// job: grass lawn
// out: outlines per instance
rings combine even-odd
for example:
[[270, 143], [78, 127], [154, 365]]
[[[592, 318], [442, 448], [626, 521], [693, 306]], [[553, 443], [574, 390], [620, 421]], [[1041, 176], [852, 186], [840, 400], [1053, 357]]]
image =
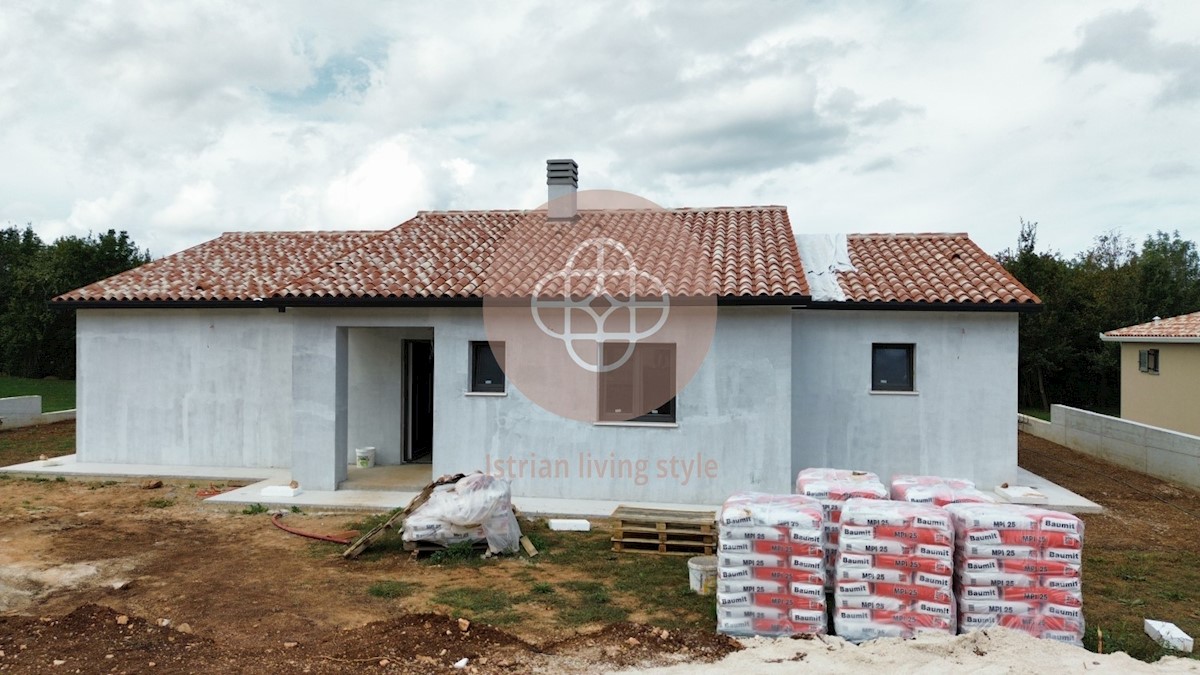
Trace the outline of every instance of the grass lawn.
[[1019, 408], [1019, 413], [1047, 421], [1051, 421], [1050, 411], [1039, 408]]
[[0, 467], [37, 460], [42, 455], [54, 457], [75, 453], [75, 433], [76, 425], [73, 420], [54, 424], [23, 427], [0, 432]]
[[5, 376], [0, 376], [0, 398], [16, 396], [41, 395], [43, 412], [66, 410], [75, 408], [75, 380], [52, 380], [21, 378]]
[[[534, 558], [501, 559], [506, 571], [500, 577], [483, 572], [496, 564], [481, 560], [477, 552], [458, 555], [452, 546], [447, 555], [439, 553], [421, 560], [420, 567], [430, 572], [421, 584], [409, 579], [377, 581], [364, 590], [367, 595], [411, 609], [440, 611], [505, 627], [532, 623], [548, 628], [573, 628], [631, 620], [671, 630], [689, 627], [715, 631], [715, 598], [696, 595], [689, 589], [687, 557], [615, 553], [611, 549], [611, 532], [604, 526], [588, 532], [556, 532], [549, 530], [544, 520], [521, 522], [521, 528], [541, 552]], [[400, 536], [393, 531], [380, 540], [359, 559], [378, 562], [385, 557], [402, 555]], [[336, 555], [342, 547], [325, 544], [311, 544], [315, 558]], [[346, 525], [364, 532], [387, 516], [373, 516]]]

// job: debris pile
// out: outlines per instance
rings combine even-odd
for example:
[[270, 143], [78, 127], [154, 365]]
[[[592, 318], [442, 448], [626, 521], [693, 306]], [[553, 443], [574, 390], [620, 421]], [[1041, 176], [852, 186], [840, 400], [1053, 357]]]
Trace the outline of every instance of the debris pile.
[[450, 483], [437, 485], [429, 494], [428, 499], [414, 509], [404, 521], [402, 539], [409, 542], [430, 542], [446, 546], [466, 541], [477, 542], [486, 540], [490, 553], [515, 553], [520, 545], [521, 533], [512, 508], [510, 487], [507, 481], [482, 473], [472, 473]]
[[949, 513], [937, 506], [907, 502], [856, 498], [848, 500], [841, 511], [835, 598], [834, 626], [837, 635], [853, 643], [883, 637], [909, 638], [924, 632], [956, 634], [953, 580], [954, 566], [954, 531]]
[[718, 517], [719, 526], [717, 600], [717, 628], [722, 633], [741, 636], [777, 636], [826, 632], [826, 604], [821, 503], [800, 495], [775, 495], [747, 492], [733, 495], [724, 504]]
[[795, 492], [818, 500], [822, 505], [824, 516], [826, 584], [827, 589], [832, 589], [835, 583], [836, 563], [838, 555], [838, 525], [843, 503], [850, 498], [888, 499], [889, 493], [876, 474], [870, 472], [827, 468], [807, 468], [798, 473]]
[[1041, 508], [1009, 504], [953, 504], [946, 507], [953, 519], [957, 537], [956, 572], [960, 632], [999, 626], [1020, 630], [1035, 636], [1082, 646], [1084, 619], [1082, 607], [1082, 561], [1083, 521], [1074, 515]]

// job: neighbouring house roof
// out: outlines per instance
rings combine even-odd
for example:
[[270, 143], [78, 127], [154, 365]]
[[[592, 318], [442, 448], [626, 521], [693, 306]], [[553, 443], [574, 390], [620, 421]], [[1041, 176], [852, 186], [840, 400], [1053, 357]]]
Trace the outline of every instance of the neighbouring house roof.
[[[614, 240], [635, 253], [638, 269], [659, 280], [671, 296], [710, 297], [752, 303], [810, 304], [809, 288], [785, 206], [583, 211], [572, 221], [547, 220], [545, 211], [466, 211], [424, 212], [386, 231], [228, 233], [208, 242], [54, 298], [53, 303], [78, 307], [249, 304], [418, 304], [424, 302], [479, 302], [486, 298], [528, 298], [541, 281], [543, 295], [564, 291], [554, 273], [564, 268], [571, 253], [593, 240]], [[894, 308], [950, 305], [979, 309], [1034, 309], [1041, 302], [963, 234], [859, 235], [846, 238], [855, 271], [838, 273], [848, 305]]]
[[1200, 342], [1200, 311], [1191, 313], [1112, 330], [1101, 334], [1101, 339], [1106, 341], [1125, 342]]

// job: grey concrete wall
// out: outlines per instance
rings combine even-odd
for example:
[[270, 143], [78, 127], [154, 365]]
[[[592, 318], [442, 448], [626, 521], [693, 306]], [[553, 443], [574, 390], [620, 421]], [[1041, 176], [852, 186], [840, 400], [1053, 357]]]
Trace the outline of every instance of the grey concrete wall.
[[42, 413], [42, 397], [38, 395], [27, 396], [9, 397], [0, 398], [0, 430], [48, 424], [75, 419], [75, 409]]
[[[834, 467], [875, 471], [886, 481], [896, 473], [932, 474], [973, 479], [985, 489], [1015, 478], [1017, 466], [1017, 437], [1012, 421], [1017, 413], [1017, 315], [1010, 313], [800, 310], [794, 314], [792, 407], [793, 417], [792, 473], [807, 467]], [[914, 393], [872, 393], [871, 388], [872, 343], [914, 343]]]
[[[345, 476], [344, 455], [338, 455], [337, 396], [333, 383], [343, 376], [355, 388], [354, 365], [339, 372], [337, 334], [348, 331], [345, 349], [353, 353], [358, 328], [432, 328], [435, 354], [434, 474], [495, 468], [497, 460], [547, 461], [554, 474], [540, 476], [533, 469], [512, 472], [514, 495], [720, 504], [734, 490], [791, 491], [791, 310], [784, 308], [721, 308], [710, 355], [678, 398], [678, 425], [668, 427], [610, 426], [568, 420], [541, 409], [511, 384], [504, 396], [468, 396], [469, 340], [486, 340], [481, 309], [338, 309], [308, 308], [287, 310], [294, 323], [293, 396], [293, 476], [311, 489], [331, 489]], [[713, 477], [697, 477], [696, 462], [712, 467]], [[621, 462], [622, 476], [612, 477], [612, 462]], [[604, 465], [606, 476], [596, 475]]]
[[1051, 405], [1051, 422], [1021, 416], [1018, 426], [1021, 430], [1089, 455], [1147, 474], [1200, 489], [1200, 437], [1144, 424], [1060, 405]]
[[77, 452], [79, 461], [197, 466], [284, 467], [290, 464], [292, 341], [291, 318], [274, 310], [146, 309], [135, 310], [85, 309], [77, 311]]

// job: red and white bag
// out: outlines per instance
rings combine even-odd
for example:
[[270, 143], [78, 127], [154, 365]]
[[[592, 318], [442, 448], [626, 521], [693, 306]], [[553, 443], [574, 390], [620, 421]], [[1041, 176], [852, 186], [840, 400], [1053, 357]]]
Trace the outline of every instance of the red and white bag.
[[956, 554], [956, 589], [959, 600], [960, 633], [1000, 625], [1037, 636], [1082, 646], [1084, 627], [1081, 574], [1084, 522], [1076, 516], [1043, 508], [1011, 504], [958, 503], [946, 506], [954, 521], [957, 539]]
[[836, 574], [834, 628], [837, 635], [851, 642], [860, 642], [879, 637], [910, 637], [923, 632], [956, 633], [957, 627], [953, 574], [954, 531], [949, 513], [933, 504], [854, 498], [845, 502], [841, 510]]
[[842, 505], [848, 499], [854, 498], [875, 499], [888, 499], [888, 490], [872, 472], [826, 468], [807, 468], [798, 473], [794, 492], [819, 500], [823, 508], [825, 537], [824, 541], [827, 578], [825, 587], [832, 589], [836, 580], [836, 567], [840, 534], [839, 523]]
[[821, 502], [801, 495], [775, 495], [747, 492], [733, 495], [724, 504], [718, 516], [717, 627], [721, 633], [740, 636], [784, 636], [803, 633], [826, 633], [826, 612], [823, 516]]
[[995, 503], [999, 501], [995, 496], [977, 489], [973, 481], [935, 476], [898, 475], [892, 478], [891, 487], [891, 498], [895, 500], [932, 504], [940, 507], [953, 503]]

